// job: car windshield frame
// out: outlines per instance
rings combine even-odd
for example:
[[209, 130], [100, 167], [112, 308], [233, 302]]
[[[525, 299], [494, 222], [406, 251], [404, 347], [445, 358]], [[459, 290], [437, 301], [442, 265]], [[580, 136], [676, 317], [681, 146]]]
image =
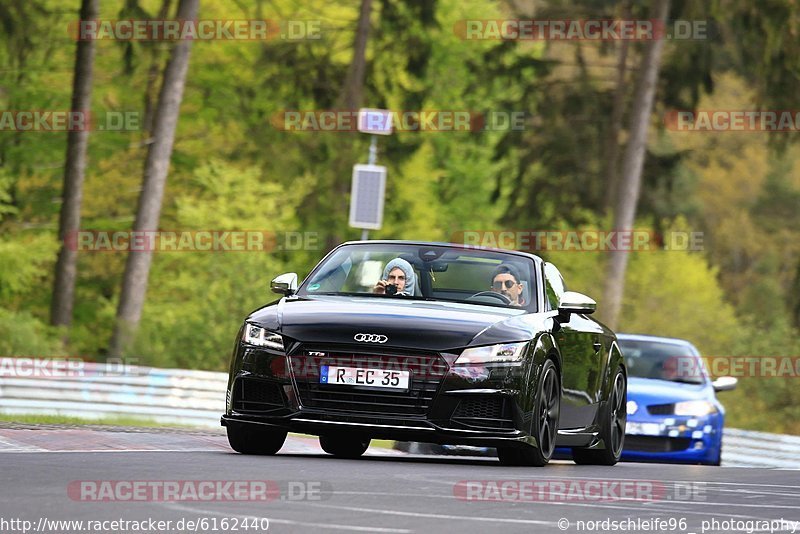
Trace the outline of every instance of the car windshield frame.
[[[539, 276], [541, 269], [536, 257], [531, 255], [512, 251], [460, 246], [437, 243], [425, 243], [377, 241], [346, 243], [338, 246], [321, 259], [299, 286], [295, 294], [302, 298], [312, 298], [316, 296], [332, 296], [377, 298], [381, 299], [454, 303], [522, 311], [533, 313], [543, 309], [541, 300], [540, 289], [542, 282]], [[378, 255], [390, 253], [405, 257], [412, 255], [417, 276], [430, 273], [428, 269], [419, 269], [420, 264], [429, 266], [434, 263], [445, 263], [449, 260], [448, 268], [456, 263], [457, 258], [447, 258], [448, 254], [456, 253], [460, 256], [472, 256], [477, 261], [497, 262], [498, 259], [502, 263], [511, 262], [518, 267], [523, 263], [526, 272], [519, 274], [526, 283], [528, 300], [524, 306], [511, 306], [500, 301], [495, 302], [479, 300], [471, 301], [461, 298], [450, 298], [422, 293], [422, 287], [419, 295], [399, 297], [360, 291], [309, 291], [309, 287], [315, 278], [328, 270], [332, 273], [343, 265], [337, 259], [335, 264], [330, 265], [331, 261], [343, 252], [356, 247], [372, 249], [367, 251]], [[431, 261], [426, 262], [421, 256], [426, 252], [430, 252]], [[489, 291], [490, 280], [486, 280], [485, 291]], [[425, 284], [420, 278], [416, 285], [422, 286]], [[445, 271], [437, 271], [434, 267], [433, 276]], [[428, 285], [435, 282], [435, 278], [428, 281]], [[437, 289], [444, 292], [450, 288], [441, 288]], [[467, 266], [467, 262], [457, 262]]]
[[[617, 341], [624, 360], [628, 369], [628, 376], [632, 378], [653, 379], [674, 383], [694, 385], [704, 385], [710, 380], [709, 375], [702, 358], [700, 354], [692, 344], [676, 340], [646, 339], [626, 338], [618, 337]], [[696, 377], [696, 379], [676, 377], [672, 378], [649, 376], [643, 376], [640, 374], [633, 374], [639, 370], [636, 365], [630, 365], [629, 357], [625, 354], [625, 344], [641, 344], [650, 346], [655, 345], [675, 348], [674, 357], [690, 357], [694, 358], [701, 371], [701, 376]], [[642, 353], [646, 353], [646, 349], [642, 349]], [[651, 365], [655, 365], [654, 361]]]

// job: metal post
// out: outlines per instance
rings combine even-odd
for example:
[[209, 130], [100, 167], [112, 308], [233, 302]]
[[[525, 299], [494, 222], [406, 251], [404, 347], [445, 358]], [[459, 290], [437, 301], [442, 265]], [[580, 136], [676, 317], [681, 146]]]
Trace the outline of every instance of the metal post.
[[[369, 151], [368, 164], [375, 165], [377, 161], [377, 136], [373, 134], [370, 142]], [[368, 229], [362, 229], [361, 240], [368, 240], [368, 236], [369, 232]]]
[[371, 135], [371, 140], [369, 149], [369, 153], [368, 164], [373, 165], [377, 163], [377, 135]]

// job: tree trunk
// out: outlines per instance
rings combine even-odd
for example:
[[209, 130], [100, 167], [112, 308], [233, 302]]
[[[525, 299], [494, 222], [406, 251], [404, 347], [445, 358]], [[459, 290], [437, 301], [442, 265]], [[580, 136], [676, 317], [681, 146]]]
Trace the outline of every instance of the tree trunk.
[[[153, 103], [155, 90], [161, 63], [161, 43], [156, 42], [151, 44], [150, 57], [150, 64], [148, 68], [147, 81], [144, 98], [144, 106], [143, 133], [148, 143], [153, 129], [154, 111]], [[162, 5], [156, 18], [158, 20], [165, 20], [168, 16], [172, 0], [163, 0]]]
[[[640, 192], [648, 129], [657, 85], [661, 59], [665, 42], [664, 38], [657, 38], [649, 43], [640, 63], [640, 73], [630, 119], [629, 138], [623, 158], [621, 179], [617, 199], [615, 203], [614, 230], [629, 231], [633, 229]], [[603, 316], [609, 326], [613, 329], [617, 327], [621, 309], [628, 258], [628, 250], [611, 250], [606, 279]], [[669, 0], [653, 0], [651, 17], [662, 29], [665, 25], [669, 9]]]
[[[629, 41], [626, 39], [621, 41], [618, 57], [616, 85], [613, 97], [609, 133], [606, 138], [605, 159], [605, 179], [606, 189], [604, 199], [604, 211], [611, 210], [618, 197], [619, 178], [618, 167], [619, 143], [619, 133], [622, 127], [622, 120], [624, 112], [625, 95], [627, 87], [625, 79], [629, 46]], [[630, 2], [624, 1], [622, 7], [622, 20], [630, 20], [631, 16]]]
[[795, 328], [800, 329], [800, 261], [798, 261], [793, 288], [790, 294], [790, 310], [792, 322]]
[[366, 48], [369, 35], [372, 0], [362, 0], [354, 44], [354, 53], [352, 61], [348, 68], [346, 79], [339, 97], [339, 104], [341, 108], [349, 110], [357, 110], [362, 104], [365, 79], [366, 63]]
[[[140, 194], [134, 226], [134, 232], [155, 232], [158, 227], [162, 202], [174, 140], [174, 136], [184, 89], [192, 44], [192, 40], [183, 40], [175, 44], [165, 70], [153, 127], [153, 141], [149, 146], [145, 164], [142, 190]], [[138, 326], [145, 298], [153, 250], [131, 250], [127, 258], [116, 322], [109, 349], [110, 356], [122, 356]], [[193, 20], [197, 18], [199, 0], [180, 0], [177, 20]]]
[[[77, 274], [77, 251], [67, 245], [69, 238], [79, 230], [83, 187], [89, 133], [88, 129], [68, 131], [63, 190], [63, 199], [60, 213], [59, 230], [60, 248], [55, 270], [54, 286], [51, 304], [51, 325], [68, 326], [72, 324], [74, 296]], [[73, 91], [71, 106], [71, 111], [90, 112], [91, 102], [95, 48], [94, 40], [82, 40], [77, 42], [74, 70]], [[99, 18], [99, 0], [82, 0], [80, 12], [80, 20], [93, 20]], [[90, 122], [86, 121], [87, 129]]]
[[[352, 165], [356, 163], [355, 157], [354, 144], [359, 133], [339, 132], [335, 142], [338, 146], [336, 158], [331, 166], [333, 199], [335, 209], [332, 211], [333, 223], [326, 242], [327, 250], [331, 249], [343, 241], [343, 236], [339, 233], [346, 228], [340, 221], [346, 222], [349, 212], [348, 200], [349, 196], [351, 171]], [[337, 110], [357, 111], [363, 104], [363, 99], [366, 69], [366, 50], [370, 29], [370, 21], [372, 0], [361, 0], [358, 22], [353, 47], [353, 57], [348, 69], [344, 82], [337, 100]]]

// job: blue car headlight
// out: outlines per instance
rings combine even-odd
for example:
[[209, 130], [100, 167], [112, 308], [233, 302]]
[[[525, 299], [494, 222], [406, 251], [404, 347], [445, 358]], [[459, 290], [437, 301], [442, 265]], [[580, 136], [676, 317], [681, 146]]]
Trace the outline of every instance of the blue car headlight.
[[674, 415], [700, 417], [712, 414], [717, 412], [716, 406], [711, 402], [704, 400], [692, 400], [690, 401], [682, 401], [675, 404], [674, 411]]

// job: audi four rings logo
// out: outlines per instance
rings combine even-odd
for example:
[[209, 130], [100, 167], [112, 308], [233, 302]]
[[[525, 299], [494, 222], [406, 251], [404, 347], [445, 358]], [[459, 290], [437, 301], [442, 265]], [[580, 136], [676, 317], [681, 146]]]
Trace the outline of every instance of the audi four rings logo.
[[379, 343], [385, 343], [388, 341], [388, 337], [386, 335], [374, 334], [367, 334], [359, 333], [354, 336], [354, 340], [358, 342]]

